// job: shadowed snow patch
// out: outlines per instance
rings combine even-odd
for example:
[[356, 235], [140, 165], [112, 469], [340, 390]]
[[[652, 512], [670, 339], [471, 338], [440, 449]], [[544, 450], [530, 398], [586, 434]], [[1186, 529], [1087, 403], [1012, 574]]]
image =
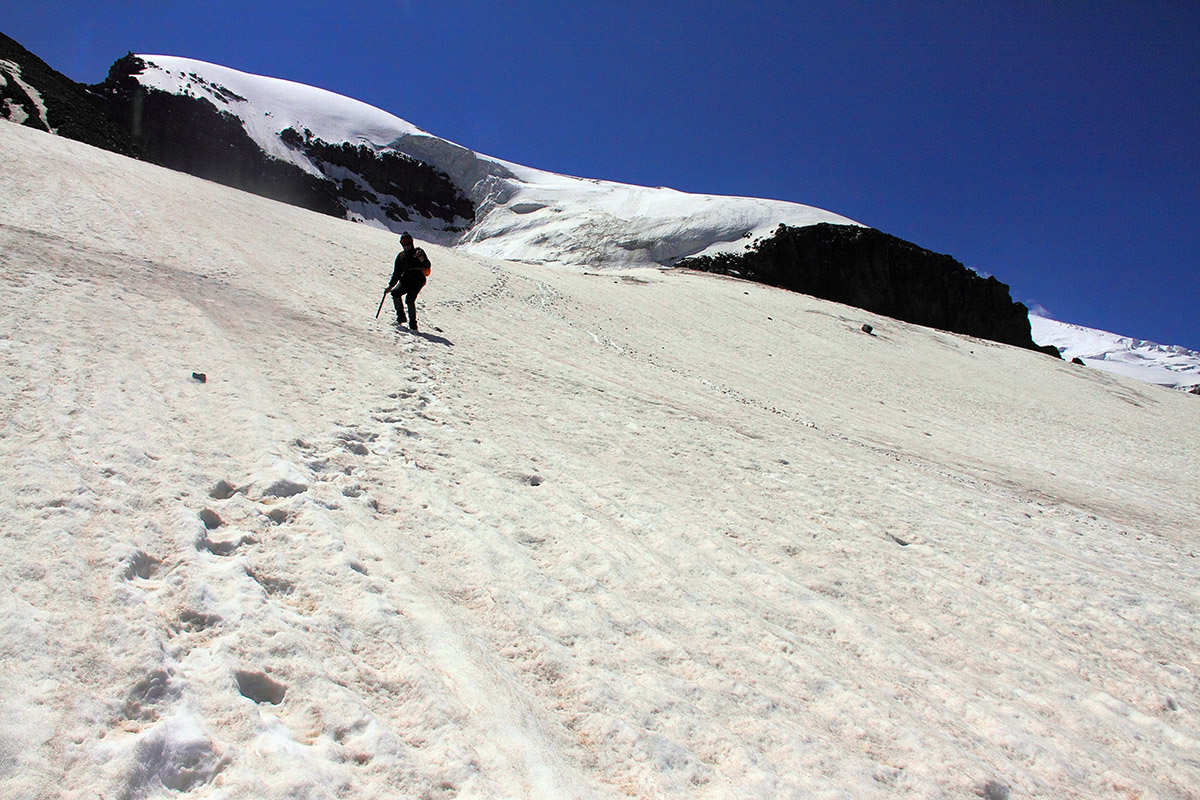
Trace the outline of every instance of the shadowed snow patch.
[[179, 792], [188, 792], [212, 780], [227, 764], [198, 722], [187, 714], [180, 714], [161, 721], [133, 739], [111, 747], [110, 758], [124, 778], [125, 790], [119, 795], [124, 798], [140, 798], [156, 795], [163, 789]]
[[238, 670], [236, 676], [239, 691], [242, 695], [255, 702], [261, 704], [265, 703], [277, 705], [283, 701], [287, 688], [282, 684], [275, 681], [262, 672], [258, 671]]
[[126, 580], [131, 580], [136, 578], [149, 579], [156, 571], [162, 560], [149, 555], [138, 548], [121, 562], [125, 565], [123, 576]]
[[308, 487], [305, 482], [285, 478], [274, 482], [268, 488], [264, 490], [264, 495], [268, 496], [284, 498], [293, 496], [307, 491]]

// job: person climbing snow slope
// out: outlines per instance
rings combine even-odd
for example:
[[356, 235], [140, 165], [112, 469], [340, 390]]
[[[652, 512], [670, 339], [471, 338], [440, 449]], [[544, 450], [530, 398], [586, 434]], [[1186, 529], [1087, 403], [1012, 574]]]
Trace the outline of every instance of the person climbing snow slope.
[[385, 293], [391, 293], [397, 316], [397, 324], [402, 325], [407, 324], [411, 330], [417, 331], [418, 327], [415, 300], [418, 294], [424, 286], [431, 271], [430, 261], [423, 249], [415, 247], [413, 237], [406, 231], [400, 238], [402, 250], [396, 257], [393, 273]]

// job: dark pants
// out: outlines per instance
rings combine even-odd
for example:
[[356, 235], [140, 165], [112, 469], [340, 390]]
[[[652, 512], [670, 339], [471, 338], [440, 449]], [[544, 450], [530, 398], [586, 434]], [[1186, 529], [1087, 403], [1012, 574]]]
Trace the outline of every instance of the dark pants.
[[408, 272], [402, 278], [399, 285], [391, 293], [399, 324], [406, 323], [405, 305], [407, 305], [407, 323], [411, 329], [417, 329], [417, 318], [415, 302], [417, 295], [426, 283], [426, 278], [421, 272]]

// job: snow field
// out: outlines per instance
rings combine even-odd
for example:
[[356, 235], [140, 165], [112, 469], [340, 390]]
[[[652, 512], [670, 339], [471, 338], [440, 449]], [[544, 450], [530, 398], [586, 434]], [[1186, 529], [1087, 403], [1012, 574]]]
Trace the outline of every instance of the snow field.
[[1173, 388], [1191, 389], [1200, 384], [1200, 354], [1180, 346], [1166, 346], [1121, 335], [1031, 315], [1030, 320], [1033, 337], [1038, 343], [1058, 346], [1064, 359], [1071, 360], [1078, 357], [1087, 366], [1143, 381]]
[[1199, 784], [1195, 513], [1200, 504], [1200, 458], [1178, 438], [1198, 422], [1195, 398], [740, 281], [647, 269], [605, 272], [505, 263], [429, 245], [434, 273], [420, 299], [423, 336], [372, 319], [397, 246], [393, 235], [276, 204], [18, 127], [1, 125], [0, 258], [3, 561], [0, 702], [0, 795], [248, 797], [1193, 797]]

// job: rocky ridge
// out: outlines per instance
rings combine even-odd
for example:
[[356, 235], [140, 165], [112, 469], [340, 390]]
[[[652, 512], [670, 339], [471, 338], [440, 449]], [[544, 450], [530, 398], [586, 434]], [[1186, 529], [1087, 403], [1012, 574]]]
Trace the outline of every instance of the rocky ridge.
[[746, 252], [684, 259], [675, 266], [739, 277], [845, 304], [904, 321], [1058, 355], [1056, 348], [1039, 348], [1031, 338], [1027, 307], [1012, 300], [1008, 286], [993, 277], [982, 277], [948, 255], [938, 254], [869, 227], [822, 224], [798, 228], [781, 225], [772, 237], [747, 245]]

